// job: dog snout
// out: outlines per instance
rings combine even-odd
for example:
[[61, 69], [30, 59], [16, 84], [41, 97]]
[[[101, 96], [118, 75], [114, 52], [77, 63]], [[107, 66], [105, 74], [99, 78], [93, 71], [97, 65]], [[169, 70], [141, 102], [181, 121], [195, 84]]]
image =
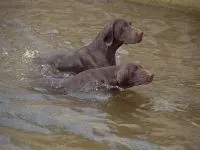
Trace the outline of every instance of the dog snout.
[[154, 74], [151, 74], [150, 79], [150, 81], [152, 81], [154, 76]]
[[137, 43], [141, 42], [144, 34], [144, 32], [139, 29], [137, 29], [138, 40]]
[[150, 82], [153, 80], [154, 76], [155, 75], [148, 70], [145, 70], [146, 73]]
[[137, 32], [140, 37], [142, 37], [144, 33], [143, 32], [142, 30], [138, 29], [137, 28]]
[[154, 77], [154, 74], [150, 73], [149, 76], [149, 82], [152, 82]]

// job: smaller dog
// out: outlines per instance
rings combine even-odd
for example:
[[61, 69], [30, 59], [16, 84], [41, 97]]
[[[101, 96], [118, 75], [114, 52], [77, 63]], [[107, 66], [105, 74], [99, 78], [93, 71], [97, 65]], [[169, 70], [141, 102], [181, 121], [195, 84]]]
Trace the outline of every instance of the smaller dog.
[[43, 87], [52, 91], [52, 90], [57, 93], [71, 94], [75, 93], [90, 92], [95, 90], [96, 92], [99, 88], [104, 87], [108, 91], [114, 89], [124, 89], [129, 88], [135, 86], [148, 84], [152, 82], [153, 78], [154, 75], [147, 70], [143, 69], [140, 65], [136, 64], [128, 63], [127, 64], [123, 64], [116, 66], [111, 66], [94, 69], [90, 69], [82, 72], [74, 76], [67, 79], [62, 77], [56, 77], [58, 78], [47, 76], [49, 77], [44, 77], [40, 82]]

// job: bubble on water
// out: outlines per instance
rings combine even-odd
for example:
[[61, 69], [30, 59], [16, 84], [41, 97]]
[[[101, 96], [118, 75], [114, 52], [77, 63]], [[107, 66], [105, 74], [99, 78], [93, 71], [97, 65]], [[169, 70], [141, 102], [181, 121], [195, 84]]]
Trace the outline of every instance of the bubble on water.
[[69, 45], [73, 44], [69, 41], [65, 41], [62, 43]]
[[23, 77], [21, 77], [20, 80], [23, 81], [26, 79]]
[[8, 56], [8, 52], [4, 49], [6, 48], [1, 48], [3, 49], [2, 54], [2, 55], [7, 56]]
[[42, 34], [46, 35], [51, 34], [59, 34], [59, 31], [57, 29], [53, 29], [51, 30], [47, 30], [43, 32], [39, 33]]
[[86, 46], [92, 43], [92, 39], [90, 38], [84, 38], [80, 40], [82, 41], [80, 42], [84, 43], [85, 47]]
[[196, 86], [200, 86], [200, 83], [197, 83]]
[[124, 55], [128, 55], [129, 53], [127, 50], [121, 49], [116, 52], [119, 54]]

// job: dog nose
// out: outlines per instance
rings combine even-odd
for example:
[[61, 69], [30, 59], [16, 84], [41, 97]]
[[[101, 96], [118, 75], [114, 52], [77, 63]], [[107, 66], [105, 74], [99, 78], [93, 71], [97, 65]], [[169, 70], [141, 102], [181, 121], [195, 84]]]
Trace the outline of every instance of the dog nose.
[[137, 43], [141, 42], [144, 34], [144, 32], [138, 29], [137, 33], [138, 35], [138, 42]]
[[153, 80], [154, 74], [149, 71], [150, 70], [145, 70], [148, 76], [148, 78], [151, 82]]
[[153, 81], [154, 74], [151, 74], [150, 77], [150, 81]]
[[142, 37], [143, 37], [144, 33], [145, 32], [140, 31], [142, 32], [139, 32], [139, 36]]
[[142, 37], [144, 33], [142, 30], [138, 29], [137, 28], [137, 32], [140, 37]]
[[154, 75], [153, 73], [151, 76], [152, 80], [154, 76]]

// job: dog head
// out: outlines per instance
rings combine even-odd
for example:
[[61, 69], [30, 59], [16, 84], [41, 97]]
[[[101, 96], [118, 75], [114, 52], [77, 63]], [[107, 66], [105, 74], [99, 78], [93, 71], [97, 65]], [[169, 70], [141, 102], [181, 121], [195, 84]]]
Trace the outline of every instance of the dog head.
[[135, 64], [129, 63], [128, 64], [122, 65], [120, 65], [118, 70], [117, 73], [117, 82], [119, 87], [125, 88], [129, 88], [135, 86], [148, 84], [152, 82], [153, 78], [154, 75], [149, 71], [145, 69], [143, 69], [139, 64]]
[[112, 45], [114, 40], [121, 42], [123, 44], [134, 44], [138, 43], [142, 41], [143, 33], [140, 29], [138, 29], [132, 25], [132, 22], [125, 19], [114, 19], [110, 24], [105, 27], [104, 32], [104, 41], [107, 46], [111, 46]]

